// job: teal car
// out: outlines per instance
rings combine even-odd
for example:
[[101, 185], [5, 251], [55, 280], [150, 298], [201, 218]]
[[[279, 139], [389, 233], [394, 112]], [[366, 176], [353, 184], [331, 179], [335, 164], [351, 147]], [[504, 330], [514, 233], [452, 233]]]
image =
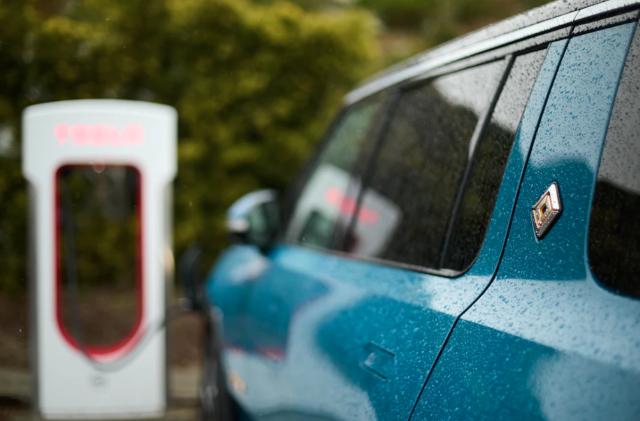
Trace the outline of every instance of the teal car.
[[344, 106], [312, 159], [286, 196], [266, 190], [244, 196], [229, 210], [228, 227], [235, 241], [221, 256], [206, 280], [200, 305], [207, 316], [206, 365], [201, 394], [205, 417], [269, 420], [575, 419], [640, 420], [640, 59], [639, 0], [555, 2], [491, 26], [416, 57], [364, 83], [345, 97]]

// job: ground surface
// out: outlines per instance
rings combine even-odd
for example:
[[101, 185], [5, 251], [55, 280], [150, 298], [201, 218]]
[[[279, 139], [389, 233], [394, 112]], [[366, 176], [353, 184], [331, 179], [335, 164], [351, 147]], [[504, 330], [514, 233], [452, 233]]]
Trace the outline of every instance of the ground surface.
[[[34, 420], [38, 419], [31, 410], [31, 372], [29, 362], [29, 311], [28, 300], [25, 294], [11, 294], [0, 293], [0, 421], [9, 420]], [[185, 315], [177, 318], [168, 325], [169, 392], [169, 410], [164, 420], [195, 420], [198, 416], [197, 387], [200, 375], [201, 353], [201, 321], [197, 315]]]

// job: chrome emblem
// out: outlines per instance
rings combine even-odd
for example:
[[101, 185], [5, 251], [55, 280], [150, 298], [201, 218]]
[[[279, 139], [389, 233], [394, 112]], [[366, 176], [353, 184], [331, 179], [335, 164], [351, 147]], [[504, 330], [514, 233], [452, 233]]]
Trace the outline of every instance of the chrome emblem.
[[532, 220], [535, 232], [537, 238], [540, 239], [548, 232], [552, 225], [558, 218], [562, 210], [562, 206], [560, 196], [558, 184], [554, 181], [541, 196], [531, 210]]

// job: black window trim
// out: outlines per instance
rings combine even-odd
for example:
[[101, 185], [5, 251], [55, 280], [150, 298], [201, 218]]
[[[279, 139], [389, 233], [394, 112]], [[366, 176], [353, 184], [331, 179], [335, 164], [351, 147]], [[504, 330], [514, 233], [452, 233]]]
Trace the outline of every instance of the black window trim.
[[[441, 73], [432, 77], [408, 81], [400, 85], [395, 90], [394, 97], [397, 101], [402, 93], [415, 87], [429, 83], [437, 78], [456, 73], [466, 69], [474, 68], [486, 64], [502, 61], [504, 62], [499, 81], [494, 91], [491, 99], [487, 107], [479, 118], [469, 143], [470, 154], [474, 152], [480, 136], [483, 134], [510, 73], [513, 61], [513, 55], [509, 54], [500, 58], [488, 57], [488, 60], [468, 66], [457, 68], [447, 73]], [[387, 266], [400, 268], [450, 278], [460, 277], [469, 270], [473, 265], [483, 247], [482, 245], [469, 266], [463, 270], [459, 271], [443, 268], [434, 268], [375, 257], [354, 255], [345, 251], [345, 245], [343, 242], [338, 250], [328, 250], [333, 253], [337, 251], [351, 259], [369, 261]], [[356, 203], [356, 208], [351, 218], [346, 235], [347, 238], [355, 226], [356, 221], [364, 195], [368, 187], [380, 150], [384, 143], [386, 130], [398, 107], [395, 107], [391, 113], [385, 115], [385, 130], [377, 133], [378, 137], [375, 141], [375, 149], [368, 159]], [[463, 177], [467, 177], [471, 169], [473, 161], [471, 155], [466, 165]], [[458, 183], [459, 187], [455, 195], [454, 210], [456, 206], [455, 202], [462, 199], [463, 194], [459, 189], [465, 186]], [[451, 232], [448, 228], [445, 237], [447, 243]], [[448, 226], [451, 222], [452, 217], [450, 211]]]
[[[325, 147], [337, 125], [349, 109], [380, 94], [387, 95], [382, 105], [385, 113], [375, 132], [374, 147], [364, 166], [361, 188], [357, 193], [356, 207], [349, 223], [346, 237], [353, 228], [362, 200], [363, 193], [368, 185], [372, 169], [373, 159], [382, 145], [387, 126], [393, 114], [385, 111], [391, 109], [402, 92], [437, 78], [492, 62], [501, 61], [505, 62], [501, 77], [487, 109], [478, 121], [473, 136], [479, 131], [478, 141], [483, 134], [489, 122], [501, 93], [510, 74], [513, 63], [518, 56], [541, 50], [546, 50], [553, 42], [571, 37], [574, 24], [547, 32], [541, 33], [500, 48], [482, 51], [472, 56], [431, 69], [424, 73], [386, 88], [374, 91], [351, 102], [345, 99], [344, 104], [314, 151], [313, 159], [308, 162], [301, 173], [296, 179], [295, 189], [290, 196], [294, 205], [299, 198], [301, 190], [316, 164], [321, 152]], [[486, 232], [480, 247], [474, 258], [466, 268], [459, 271], [443, 268], [438, 269], [369, 256], [359, 256], [345, 251], [344, 241], [339, 243], [336, 248], [327, 248], [295, 242], [285, 238], [283, 229], [279, 238], [282, 243], [310, 249], [352, 260], [375, 263], [385, 266], [454, 279], [463, 276], [472, 268], [483, 250], [486, 239]], [[470, 159], [465, 169], [465, 173], [470, 171], [474, 160]], [[447, 229], [446, 242], [451, 234]], [[593, 20], [603, 20], [601, 15]], [[385, 125], [385, 131], [379, 130]], [[457, 192], [462, 197], [463, 193]]]
[[[516, 58], [522, 55], [548, 48], [551, 43], [563, 39], [570, 39], [574, 35], [574, 30], [579, 27], [591, 28], [591, 26], [603, 23], [608, 26], [616, 25], [638, 19], [638, 10], [618, 9], [607, 14], [594, 16], [589, 19], [580, 20], [567, 27], [556, 30], [549, 33], [542, 33], [513, 45], [506, 46], [498, 50], [489, 50], [474, 56], [433, 69], [423, 74], [390, 87], [385, 90], [398, 92], [394, 96], [399, 97], [401, 92], [443, 76], [496, 61], [505, 60], [505, 67], [490, 103], [478, 122], [471, 139], [470, 146], [473, 142], [473, 153], [478, 142], [482, 137], [492, 116], [501, 93], [507, 81]], [[354, 260], [360, 260], [408, 270], [451, 278], [461, 277], [473, 267], [483, 248], [487, 235], [486, 231], [479, 249], [474, 258], [467, 267], [459, 271], [443, 268], [438, 269], [369, 256], [358, 256], [344, 251], [344, 243], [340, 250], [330, 250], [318, 248]], [[444, 242], [448, 243], [451, 237], [457, 214], [468, 180], [468, 176], [473, 166], [473, 155], [471, 155], [466, 167], [463, 178], [456, 194], [456, 199], [450, 216]], [[358, 194], [357, 205], [347, 232], [347, 237], [352, 229], [361, 204], [363, 194], [369, 183], [369, 178], [363, 178], [361, 188]], [[376, 139], [376, 150], [368, 160], [366, 174], [370, 176], [373, 156], [377, 159], [377, 152], [383, 144], [382, 139]], [[446, 258], [448, 244], [441, 251], [440, 267]], [[356, 103], [369, 97], [360, 98]], [[384, 131], [379, 134], [384, 137]]]
[[[505, 57], [505, 66], [495, 92], [488, 107], [480, 118], [469, 143], [469, 151], [467, 164], [457, 189], [452, 209], [450, 210], [446, 233], [441, 248], [439, 263], [439, 267], [443, 267], [449, 248], [450, 241], [453, 233], [454, 228], [458, 220], [460, 208], [469, 181], [469, 177], [475, 161], [475, 155], [479, 141], [483, 137], [508, 78], [511, 72], [516, 57], [512, 54]], [[459, 272], [464, 273], [472, 266], [480, 252], [484, 243], [484, 237], [480, 247], [468, 267]], [[486, 238], [487, 225], [484, 236]], [[508, 156], [512, 155], [510, 150]], [[498, 187], [497, 195], [500, 187]]]
[[[382, 106], [385, 110], [384, 119], [377, 127], [373, 150], [364, 167], [362, 184], [357, 196], [356, 208], [348, 225], [347, 233], [351, 231], [362, 200], [362, 193], [366, 188], [371, 171], [373, 158], [381, 146], [384, 131], [378, 130], [384, 126], [385, 132], [392, 113], [386, 113], [388, 107], [392, 107], [403, 90], [439, 77], [484, 64], [501, 60], [507, 61], [506, 65], [489, 107], [477, 124], [476, 129], [482, 124], [480, 139], [493, 113], [498, 100], [510, 73], [513, 63], [518, 56], [540, 50], [547, 49], [551, 43], [564, 39], [569, 39], [574, 35], [573, 31], [578, 27], [584, 27], [604, 21], [612, 21], [614, 25], [637, 19], [639, 4], [634, 4], [628, 7], [620, 8], [603, 13], [591, 15], [578, 19], [566, 26], [546, 32], [536, 33], [530, 37], [496, 49], [488, 49], [455, 61], [449, 62], [406, 80], [368, 93], [359, 97], [355, 100], [350, 100], [348, 95], [344, 101], [343, 106], [314, 150], [313, 158], [309, 160], [288, 192], [287, 198], [293, 205], [298, 200], [302, 186], [317, 163], [320, 153], [325, 147], [338, 123], [350, 108], [380, 94], [388, 94]], [[339, 248], [325, 248], [312, 245], [306, 245], [286, 240], [283, 229], [279, 236], [282, 243], [310, 249], [351, 260], [375, 263], [388, 267], [407, 270], [454, 279], [463, 276], [473, 267], [484, 246], [486, 239], [486, 232], [478, 252], [467, 268], [460, 271], [448, 269], [436, 269], [369, 256], [358, 256], [344, 250], [344, 243], [338, 244]], [[464, 173], [468, 172], [474, 160], [470, 159]], [[447, 242], [450, 234], [448, 228], [445, 238]], [[621, 21], [618, 17], [626, 15]]]
[[[478, 52], [473, 55], [432, 68], [414, 77], [388, 87], [370, 92], [366, 95], [360, 96], [355, 100], [349, 100], [349, 94], [345, 96], [342, 106], [336, 114], [312, 151], [312, 158], [305, 163], [283, 196], [283, 201], [286, 209], [293, 211], [294, 206], [299, 198], [302, 188], [310, 173], [316, 166], [320, 155], [345, 114], [353, 107], [381, 94], [389, 96], [384, 100], [392, 102], [395, 94], [416, 84], [422, 84], [428, 79], [432, 79], [459, 71], [491, 62], [501, 60], [510, 55], [516, 56], [547, 48], [549, 44], [557, 40], [569, 38], [571, 34], [572, 26], [570, 25], [546, 32], [537, 33], [529, 37], [496, 49], [488, 49]], [[284, 236], [284, 229], [280, 233], [279, 240], [286, 242]], [[283, 220], [283, 227], [287, 224], [289, 220]], [[285, 218], [291, 215], [283, 214]], [[383, 108], [388, 104], [382, 104]]]
[[[547, 49], [551, 42], [568, 37], [570, 32], [563, 29], [556, 31], [558, 36], [553, 36], [550, 41], [546, 41], [541, 44], [529, 40], [507, 49], [497, 56], [493, 51], [436, 69], [421, 76], [373, 93], [354, 102], [349, 103], [340, 110], [314, 152], [313, 158], [305, 166], [303, 172], [296, 180], [296, 190], [291, 203], [295, 204], [299, 198], [302, 187], [312, 171], [316, 166], [319, 157], [345, 113], [353, 107], [378, 95], [386, 93], [387, 97], [382, 105], [385, 111], [383, 120], [378, 124], [373, 141], [374, 147], [364, 166], [361, 188], [357, 193], [356, 207], [349, 223], [345, 238], [353, 228], [362, 200], [363, 193], [368, 185], [374, 161], [383, 142], [387, 127], [393, 115], [394, 105], [402, 92], [440, 77], [455, 73], [467, 69], [498, 61], [504, 61], [504, 66], [497, 86], [487, 108], [476, 125], [473, 136], [479, 131], [481, 136], [493, 113], [494, 109], [510, 73], [513, 62], [516, 56], [538, 50]], [[375, 257], [355, 255], [346, 251], [344, 241], [340, 242], [335, 248], [328, 248], [295, 242], [287, 239], [284, 234], [286, 230], [286, 225], [280, 234], [280, 239], [282, 243], [310, 249], [355, 261], [369, 262], [389, 267], [454, 279], [462, 276], [471, 269], [483, 249], [486, 233], [478, 252], [468, 267], [460, 271], [443, 268], [438, 269]], [[471, 159], [466, 165], [470, 168]], [[385, 130], [379, 130], [384, 126]], [[465, 169], [465, 173], [470, 170]]]

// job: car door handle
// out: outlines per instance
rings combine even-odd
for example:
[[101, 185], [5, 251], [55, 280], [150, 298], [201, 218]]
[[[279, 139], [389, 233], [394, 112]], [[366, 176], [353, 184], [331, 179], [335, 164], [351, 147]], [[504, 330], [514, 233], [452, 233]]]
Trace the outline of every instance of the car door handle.
[[363, 357], [359, 365], [365, 370], [384, 380], [388, 379], [392, 371], [394, 365], [395, 355], [392, 351], [386, 349], [372, 342], [367, 342], [363, 348]]

